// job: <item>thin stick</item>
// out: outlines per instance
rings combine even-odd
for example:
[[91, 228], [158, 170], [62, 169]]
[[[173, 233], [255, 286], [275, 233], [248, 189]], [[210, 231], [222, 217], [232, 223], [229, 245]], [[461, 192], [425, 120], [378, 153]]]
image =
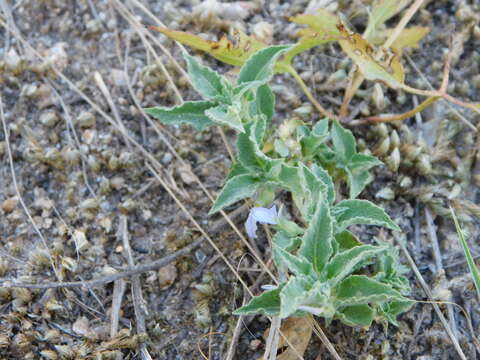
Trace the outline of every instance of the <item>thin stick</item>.
[[[132, 276], [132, 284], [131, 286], [132, 298], [137, 327], [137, 334], [146, 334], [146, 325], [145, 316], [147, 312], [145, 302], [143, 298], [139, 273]], [[120, 230], [122, 234], [122, 240], [126, 255], [128, 264], [130, 269], [135, 269], [135, 264], [129, 240], [127, 216], [122, 215], [120, 219]], [[152, 359], [145, 343], [141, 343], [139, 347], [142, 359]]]
[[425, 0], [416, 0], [407, 10], [397, 25], [394, 30], [383, 45], [383, 48], [386, 49], [390, 48], [395, 41], [403, 30], [407, 24], [415, 14], [423, 3]]
[[[395, 235], [395, 239], [397, 243], [406, 257], [418, 281], [422, 287], [425, 293], [429, 299], [433, 299], [433, 295], [429, 287], [424, 279], [410, 254], [406, 248], [402, 239]], [[436, 303], [432, 303], [432, 305], [453, 344], [455, 349], [462, 360], [467, 360], [467, 359], [456, 337], [453, 333], [448, 323], [439, 307]]]
[[118, 331], [119, 319], [119, 314], [121, 309], [122, 301], [125, 292], [126, 286], [126, 281], [123, 279], [119, 279], [114, 282], [111, 310], [110, 331], [110, 338], [115, 337]]

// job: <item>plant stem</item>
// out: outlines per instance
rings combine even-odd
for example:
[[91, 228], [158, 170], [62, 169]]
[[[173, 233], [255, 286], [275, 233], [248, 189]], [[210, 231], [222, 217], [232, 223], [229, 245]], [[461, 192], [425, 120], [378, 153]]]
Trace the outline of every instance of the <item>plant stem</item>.
[[322, 105], [318, 103], [303, 80], [293, 67], [289, 66], [285, 68], [285, 71], [291, 74], [297, 82], [301, 88], [304, 93], [311, 102], [322, 115], [327, 117], [331, 119], [335, 119], [338, 117], [331, 112], [322, 107]]

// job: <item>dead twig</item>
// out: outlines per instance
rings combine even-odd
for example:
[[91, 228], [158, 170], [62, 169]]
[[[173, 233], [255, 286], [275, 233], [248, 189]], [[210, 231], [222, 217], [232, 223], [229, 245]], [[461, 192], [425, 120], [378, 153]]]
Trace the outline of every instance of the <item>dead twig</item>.
[[118, 331], [119, 319], [119, 315], [121, 308], [122, 300], [125, 292], [126, 286], [126, 281], [123, 279], [119, 279], [114, 282], [111, 310], [110, 329], [110, 337], [113, 338], [115, 337]]

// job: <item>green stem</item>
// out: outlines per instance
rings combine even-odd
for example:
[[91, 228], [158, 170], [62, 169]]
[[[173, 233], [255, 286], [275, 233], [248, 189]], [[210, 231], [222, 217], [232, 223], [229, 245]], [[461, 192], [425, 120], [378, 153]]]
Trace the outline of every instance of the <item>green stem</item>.
[[314, 97], [310, 91], [308, 87], [300, 76], [292, 66], [288, 65], [287, 65], [282, 69], [286, 72], [290, 73], [297, 82], [301, 88], [304, 93], [310, 101], [322, 115], [327, 117], [331, 119], [337, 119], [336, 115], [322, 107]]

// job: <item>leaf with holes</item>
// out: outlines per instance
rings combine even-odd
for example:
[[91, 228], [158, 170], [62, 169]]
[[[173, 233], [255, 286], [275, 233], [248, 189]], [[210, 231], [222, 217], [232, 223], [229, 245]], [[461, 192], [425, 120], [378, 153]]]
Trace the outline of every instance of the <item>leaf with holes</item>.
[[249, 36], [239, 30], [235, 31], [234, 37], [234, 41], [229, 40], [225, 35], [218, 41], [212, 41], [206, 40], [200, 37], [186, 32], [173, 30], [163, 27], [151, 26], [150, 28], [160, 32], [170, 38], [190, 47], [206, 52], [217, 59], [225, 63], [236, 66], [242, 66], [252, 54], [256, 53], [259, 50], [268, 46], [254, 38], [256, 37]]

